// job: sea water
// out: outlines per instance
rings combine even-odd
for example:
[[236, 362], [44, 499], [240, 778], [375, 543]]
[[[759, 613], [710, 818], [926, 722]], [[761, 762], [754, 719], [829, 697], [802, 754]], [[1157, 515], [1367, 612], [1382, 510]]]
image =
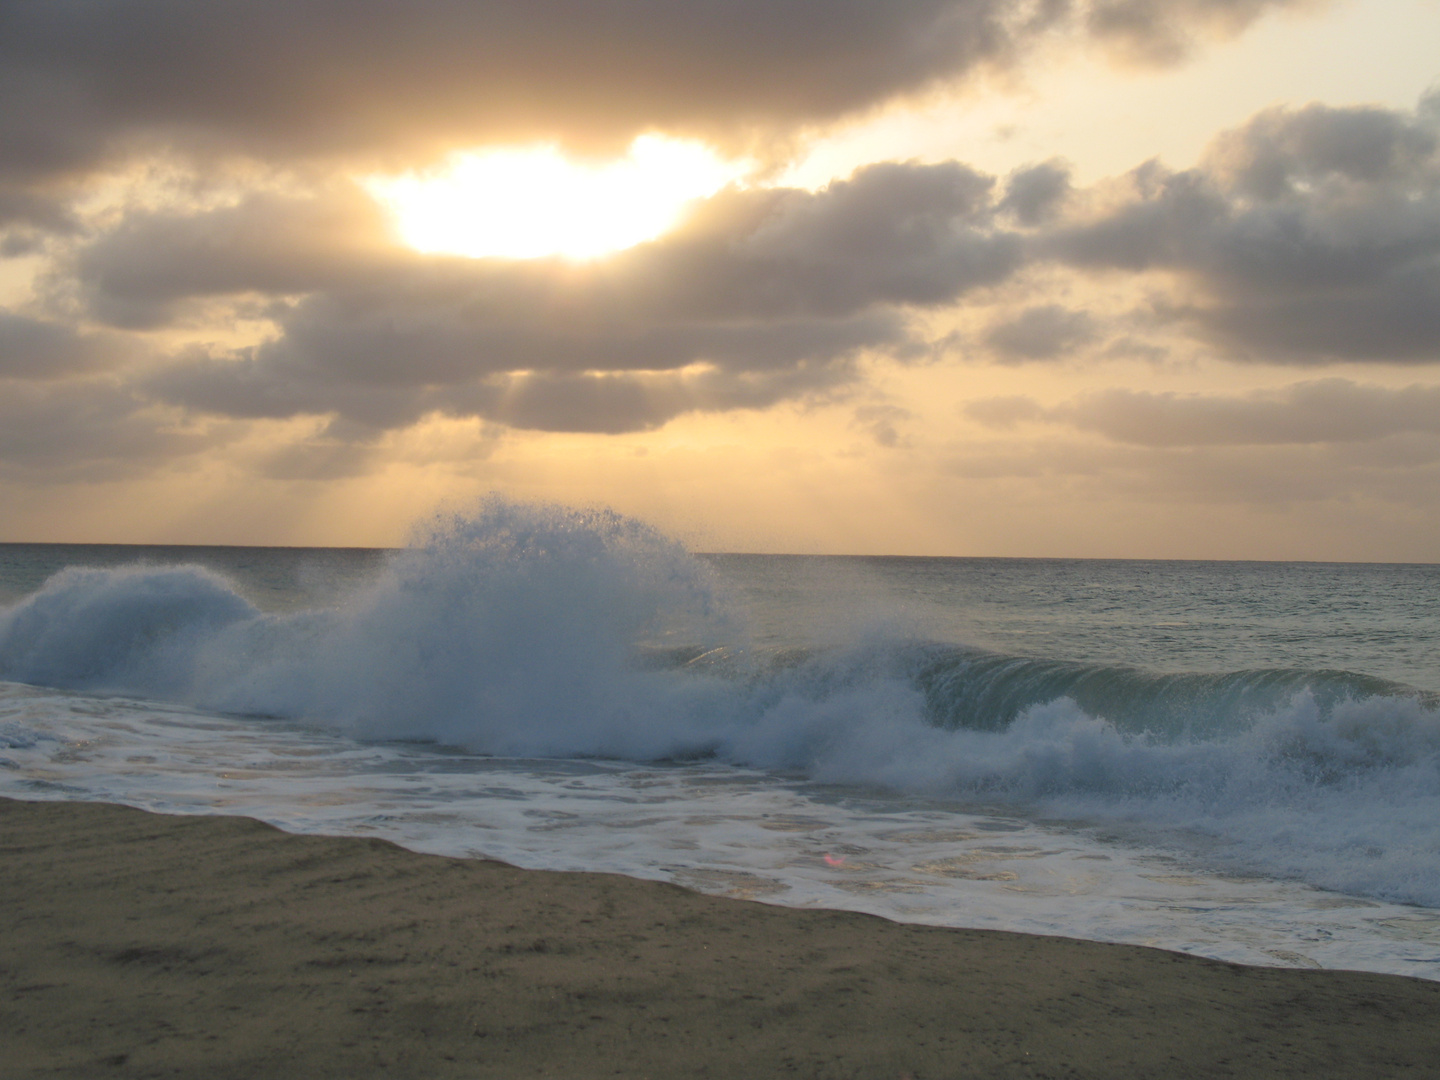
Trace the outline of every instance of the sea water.
[[764, 902], [861, 910], [903, 921], [1016, 930], [1145, 944], [1249, 963], [1365, 969], [1440, 979], [1440, 567], [1346, 564], [694, 555], [647, 525], [609, 513], [494, 501], [429, 526], [403, 551], [0, 544], [0, 794], [23, 799], [106, 800], [162, 812], [245, 814], [296, 832], [382, 836], [419, 851], [501, 859], [528, 868], [611, 871]]

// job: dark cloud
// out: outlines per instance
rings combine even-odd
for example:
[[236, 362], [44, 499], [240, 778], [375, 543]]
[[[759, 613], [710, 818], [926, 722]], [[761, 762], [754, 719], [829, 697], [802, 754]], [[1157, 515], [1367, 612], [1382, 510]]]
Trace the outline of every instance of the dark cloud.
[[345, 371], [307, 372], [282, 352], [265, 352], [233, 358], [196, 358], [173, 366], [145, 381], [146, 393], [199, 412], [252, 419], [334, 414], [348, 422], [355, 435], [407, 426], [430, 414], [473, 416], [532, 430], [613, 433], [654, 428], [685, 412], [767, 407], [785, 399], [827, 392], [853, 381], [858, 376], [850, 355], [798, 357], [767, 370], [727, 369], [710, 363], [692, 370], [648, 371], [486, 371], [480, 361], [471, 366], [479, 371], [456, 371], [444, 382], [396, 379], [379, 385], [349, 381]]
[[0, 308], [0, 378], [53, 379], [115, 367], [139, 354], [141, 350], [124, 336], [111, 334], [84, 334], [62, 323], [19, 315]]
[[1433, 121], [1422, 111], [1412, 118], [1390, 110], [1364, 106], [1341, 109], [1312, 105], [1299, 110], [1272, 109], [1261, 113], [1239, 129], [1218, 137], [1207, 152], [1206, 168], [1226, 190], [1264, 200], [1277, 200], [1296, 193], [1298, 187], [1337, 178], [1364, 184], [1413, 181], [1433, 169], [1438, 138]]
[[1123, 61], [1146, 65], [1168, 64], [1184, 58], [1193, 50], [1199, 38], [1228, 36], [1247, 26], [1267, 9], [1276, 6], [1266, 0], [1097, 0], [1088, 10], [1086, 21], [1089, 31]]
[[[1413, 114], [1374, 109], [1271, 110], [1217, 141], [1197, 169], [1174, 173], [1152, 162], [1113, 184], [1076, 190], [1058, 162], [1017, 170], [1004, 185], [961, 164], [876, 164], [820, 191], [730, 188], [698, 205], [683, 226], [661, 239], [591, 262], [423, 256], [400, 247], [365, 193], [335, 182], [288, 194], [255, 191], [217, 209], [131, 210], [55, 247], [47, 278], [51, 320], [0, 312], [0, 379], [55, 382], [25, 391], [39, 417], [73, 406], [80, 431], [71, 445], [16, 414], [16, 430], [34, 435], [37, 460], [154, 460], [212, 444], [173, 425], [175, 418], [265, 419], [328, 418], [325, 435], [270, 463], [276, 474], [340, 475], [371, 467], [381, 435], [438, 414], [536, 430], [608, 433], [651, 429], [687, 412], [760, 407], [854, 390], [871, 352], [904, 359], [935, 353], [916, 313], [949, 309], [977, 294], [989, 310], [963, 318], [955, 340], [978, 340], [1003, 362], [1058, 358], [1099, 339], [1098, 318], [1060, 303], [1016, 304], [1000, 286], [1028, 266], [1059, 277], [1066, 296], [1087, 296], [1084, 278], [1139, 274], [1153, 300], [1146, 317], [1124, 324], [1178, 339], [1189, 332], [1231, 355], [1292, 362], [1440, 359], [1440, 110], [1427, 104]], [[1025, 399], [971, 405], [970, 416], [993, 427], [1048, 420], [1151, 449], [1274, 443], [1304, 445], [1434, 434], [1419, 418], [1439, 404], [1425, 387], [1397, 392], [1324, 381], [1253, 399], [1183, 398], [1115, 391], [1047, 410]], [[188, 331], [202, 308], [222, 336], [226, 317], [266, 318], [272, 338], [247, 348], [197, 344], [104, 389], [87, 375], [125, 371], [153, 330]], [[883, 445], [900, 445], [902, 416], [860, 409], [854, 421]], [[1109, 352], [1136, 356], [1160, 346], [1121, 338]]]
[[1151, 162], [1129, 176], [1129, 196], [1089, 221], [1057, 225], [1046, 239], [1049, 251], [1076, 267], [1174, 271], [1184, 275], [1200, 292], [1161, 304], [1161, 312], [1238, 355], [1266, 361], [1314, 363], [1348, 360], [1431, 362], [1440, 358], [1440, 118], [1425, 106], [1410, 115], [1376, 108], [1337, 109], [1314, 105], [1298, 111], [1270, 110], [1216, 141], [1200, 168], [1174, 174]]
[[40, 185], [10, 184], [0, 174], [0, 257], [13, 257], [41, 249], [47, 235], [74, 233], [77, 229], [75, 218], [68, 205], [68, 192], [63, 184], [48, 192]]
[[[830, 392], [856, 375], [855, 360], [869, 349], [904, 357], [924, 351], [908, 316], [915, 309], [951, 306], [970, 291], [1004, 282], [1031, 259], [1058, 259], [1079, 270], [1171, 271], [1199, 287], [1156, 301], [1150, 318], [1260, 359], [1317, 362], [1339, 358], [1427, 360], [1440, 356], [1440, 193], [1433, 126], [1426, 114], [1316, 108], [1270, 112], [1216, 141], [1201, 168], [1175, 174], [1153, 163], [1131, 173], [1116, 192], [1072, 191], [1064, 167], [1053, 163], [1016, 172], [1001, 193], [991, 178], [957, 163], [875, 165], [821, 191], [730, 189], [705, 202], [675, 234], [595, 262], [421, 257], [390, 244], [373, 205], [353, 189], [335, 188], [321, 196], [253, 195], [234, 206], [195, 214], [133, 214], [75, 253], [71, 266], [90, 316], [126, 325], [159, 325], [195, 300], [247, 296], [268, 304], [277, 336], [241, 353], [196, 349], [149, 378], [146, 392], [198, 412], [246, 418], [334, 415], [373, 431], [403, 427], [435, 411], [542, 430], [619, 431], [651, 428], [687, 411], [769, 405], [783, 398]], [[1099, 338], [1095, 317], [1056, 303], [999, 312], [980, 339], [1000, 359], [1012, 362], [1060, 357]], [[1006, 230], [1012, 220], [1031, 225], [1024, 235]]]
[[78, 282], [92, 317], [126, 326], [159, 326], [183, 300], [227, 294], [310, 294], [309, 307], [288, 320], [298, 334], [315, 321], [351, 321], [352, 313], [386, 311], [384, 318], [404, 323], [403, 311], [463, 309], [462, 321], [470, 326], [537, 319], [549, 326], [564, 323], [575, 339], [601, 325], [631, 322], [652, 325], [673, 320], [783, 319], [846, 316], [880, 303], [931, 305], [948, 303], [965, 290], [1004, 279], [1022, 260], [1018, 238], [992, 226], [991, 179], [957, 163], [923, 164], [872, 165], [818, 193], [790, 189], [726, 190], [697, 209], [691, 221], [671, 236], [586, 265], [556, 260], [422, 258], [392, 246], [378, 209], [358, 191], [342, 188], [329, 198], [256, 195], [235, 206], [199, 213], [137, 213], [77, 252], [67, 272]]
[[159, 408], [136, 392], [112, 380], [72, 380], [44, 383], [0, 379], [0, 472], [16, 478], [100, 480], [125, 476], [220, 444], [226, 436], [221, 429], [196, 430], [180, 427], [176, 410]]
[[477, 416], [524, 429], [612, 434], [654, 428], [683, 413], [767, 407], [785, 399], [822, 392], [852, 381], [856, 372], [844, 360], [802, 365], [774, 372], [738, 372], [710, 369], [694, 372], [554, 375], [527, 374], [490, 382], [471, 392], [431, 394], [436, 411], [446, 415]]
[[1203, 261], [1213, 253], [1216, 236], [1231, 222], [1231, 209], [1225, 197], [1206, 174], [1198, 170], [1174, 173], [1152, 160], [1126, 176], [1131, 196], [1097, 218], [1079, 223], [1059, 222], [1049, 238], [1052, 250], [1062, 259], [1076, 266], [1142, 271], [1153, 268], [1203, 269]]
[[10, 116], [9, 157], [50, 170], [81, 162], [94, 143], [136, 129], [210, 132], [263, 149], [371, 149], [431, 138], [467, 142], [555, 137], [627, 136], [652, 127], [703, 127], [806, 122], [839, 115], [947, 77], [1010, 49], [1010, 6], [993, 0], [690, 0], [622, 0], [602, 5], [575, 0], [540, 0], [524, 5], [482, 0], [417, 0], [402, 6], [380, 0], [98, 0], [53, 4], [14, 0], [0, 7], [0, 45], [7, 95], [19, 108]]
[[1094, 320], [1087, 312], [1068, 309], [1060, 305], [1051, 304], [1027, 307], [1016, 315], [991, 326], [983, 336], [984, 343], [1004, 362], [1054, 359], [1094, 340], [1099, 335]]
[[1063, 162], [1053, 161], [1016, 170], [1008, 179], [1004, 196], [997, 209], [1012, 213], [1022, 225], [1031, 226], [1042, 224], [1054, 216], [1071, 190], [1069, 169]]
[[338, 186], [327, 191], [301, 197], [264, 193], [250, 194], [237, 204], [201, 213], [177, 211], [135, 213], [79, 251], [64, 273], [77, 283], [93, 318], [125, 328], [152, 328], [173, 320], [186, 299], [249, 293], [284, 295], [358, 282], [382, 268], [407, 260], [393, 245], [388, 222], [375, 202], [356, 187]]
[[1096, 5], [1078, 23], [1065, 0], [613, 0], [537, 0], [523, 5], [495, 0], [415, 0], [403, 5], [377, 0], [6, 0], [0, 4], [0, 187], [18, 191], [77, 176], [125, 152], [178, 146], [210, 155], [238, 152], [279, 162], [339, 154], [371, 160], [483, 143], [553, 140], [608, 149], [647, 129], [696, 134], [733, 144], [793, 132], [962, 76], [981, 65], [1010, 63], [1026, 45], [1066, 24], [1082, 39], [1088, 31], [1107, 41], [1180, 41], [1194, 25], [1238, 29], [1266, 8], [1292, 0], [1140, 0]]
[[1282, 390], [1246, 395], [1155, 393], [1117, 389], [1105, 390], [1047, 410], [1025, 397], [981, 400], [966, 405], [966, 414], [990, 427], [1009, 428], [1021, 421], [1046, 421], [1096, 433], [1116, 442], [1152, 448], [1338, 444], [1368, 442], [1413, 434], [1440, 435], [1440, 386], [1413, 385], [1400, 389], [1358, 384], [1341, 378], [1298, 383]]
[[1440, 267], [1405, 267], [1382, 275], [1347, 293], [1332, 295], [1318, 289], [1315, 295], [1277, 298], [1269, 302], [1240, 298], [1221, 305], [1194, 310], [1179, 309], [1176, 313], [1197, 323], [1206, 334], [1256, 360], [1308, 363], [1342, 360], [1366, 360], [1432, 363], [1440, 359]]
[[[907, 309], [950, 304], [966, 291], [1005, 280], [1022, 261], [1019, 240], [992, 222], [991, 179], [953, 164], [872, 166], [817, 193], [793, 190], [729, 191], [706, 204], [676, 235], [586, 265], [564, 261], [397, 257], [369, 262], [303, 238], [329, 234], [299, 228], [257, 241], [234, 222], [254, 215], [222, 210], [185, 224], [175, 219], [124, 226], [77, 257], [95, 315], [126, 309], [158, 312], [190, 296], [225, 288], [313, 290], [271, 311], [281, 333], [270, 342], [236, 355], [193, 354], [182, 358], [147, 384], [167, 401], [230, 416], [275, 417], [334, 412], [375, 426], [401, 426], [434, 409], [479, 415], [512, 425], [552, 430], [616, 431], [650, 427], [688, 410], [765, 406], [784, 397], [826, 391], [854, 374], [853, 359], [867, 348], [903, 355], [913, 349]], [[299, 234], [303, 258], [283, 258], [284, 236]]]
[[992, 179], [956, 162], [933, 165], [890, 163], [869, 166], [817, 193], [787, 191], [765, 222], [743, 242], [744, 278], [771, 298], [789, 294], [791, 304], [808, 311], [847, 311], [878, 301], [922, 305], [947, 303], [969, 288], [1002, 280], [1020, 264], [1021, 252], [1018, 238], [990, 228]]

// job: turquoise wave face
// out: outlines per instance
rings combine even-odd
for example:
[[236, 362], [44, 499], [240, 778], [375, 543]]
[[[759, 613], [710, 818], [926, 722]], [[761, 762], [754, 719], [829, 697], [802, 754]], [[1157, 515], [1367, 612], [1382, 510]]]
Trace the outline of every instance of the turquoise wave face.
[[1323, 714], [1329, 714], [1338, 703], [1371, 697], [1413, 699], [1435, 708], [1437, 696], [1391, 680], [1345, 671], [1276, 668], [1214, 673], [1154, 673], [1130, 667], [1011, 656], [943, 645], [925, 645], [909, 650], [908, 667], [926, 699], [927, 711], [936, 723], [948, 728], [1004, 729], [1030, 708], [1063, 698], [1125, 730], [1172, 738], [1194, 738], [1241, 731], [1263, 715], [1277, 711], [1300, 694], [1308, 694]]

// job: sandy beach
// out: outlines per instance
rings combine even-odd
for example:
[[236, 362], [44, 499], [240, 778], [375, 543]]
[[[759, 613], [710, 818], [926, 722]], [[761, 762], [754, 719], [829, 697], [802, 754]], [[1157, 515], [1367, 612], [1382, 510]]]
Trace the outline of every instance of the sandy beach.
[[10, 1080], [44, 1077], [814, 1077], [819, 1078], [1440, 1076], [1440, 984], [1386, 975], [1248, 968], [1150, 949], [1011, 934], [908, 926], [853, 913], [788, 909], [697, 894], [669, 885], [598, 874], [525, 871], [499, 863], [419, 855], [378, 840], [292, 836], [243, 818], [160, 816], [105, 804], [0, 802], [0, 914], [6, 929], [0, 949], [0, 1074]]

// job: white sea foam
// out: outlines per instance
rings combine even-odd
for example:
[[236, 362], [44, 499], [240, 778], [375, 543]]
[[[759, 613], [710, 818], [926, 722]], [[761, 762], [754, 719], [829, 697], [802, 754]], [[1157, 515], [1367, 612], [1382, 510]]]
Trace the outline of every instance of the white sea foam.
[[429, 740], [483, 755], [652, 761], [695, 759], [911, 797], [1006, 806], [1035, 820], [1070, 819], [1127, 830], [1230, 870], [1266, 873], [1360, 896], [1440, 907], [1440, 716], [1426, 696], [1360, 676], [1281, 669], [1178, 678], [1119, 667], [978, 654], [954, 643], [917, 642], [895, 632], [852, 632], [846, 645], [771, 655], [748, 644], [744, 619], [710, 568], [649, 527], [613, 514], [494, 502], [436, 527], [337, 607], [294, 614], [261, 614], [219, 576], [194, 566], [65, 571], [0, 615], [0, 678], [49, 686], [174, 701], [208, 711], [297, 719], [367, 740]]
[[789, 905], [858, 910], [910, 922], [991, 928], [1147, 944], [1248, 963], [1366, 969], [1440, 979], [1440, 913], [1321, 891], [1297, 883], [1205, 871], [1202, 850], [1157, 846], [1111, 827], [1035, 820], [1011, 805], [977, 806], [821, 784], [716, 762], [662, 763], [486, 758], [415, 744], [367, 743], [296, 724], [206, 714], [178, 707], [0, 684], [0, 728], [10, 748], [0, 760], [0, 794], [31, 799], [104, 799], [162, 812], [245, 814], [296, 832], [385, 837], [417, 850], [456, 856], [486, 856], [537, 869], [597, 870], [671, 881], [710, 892]]

